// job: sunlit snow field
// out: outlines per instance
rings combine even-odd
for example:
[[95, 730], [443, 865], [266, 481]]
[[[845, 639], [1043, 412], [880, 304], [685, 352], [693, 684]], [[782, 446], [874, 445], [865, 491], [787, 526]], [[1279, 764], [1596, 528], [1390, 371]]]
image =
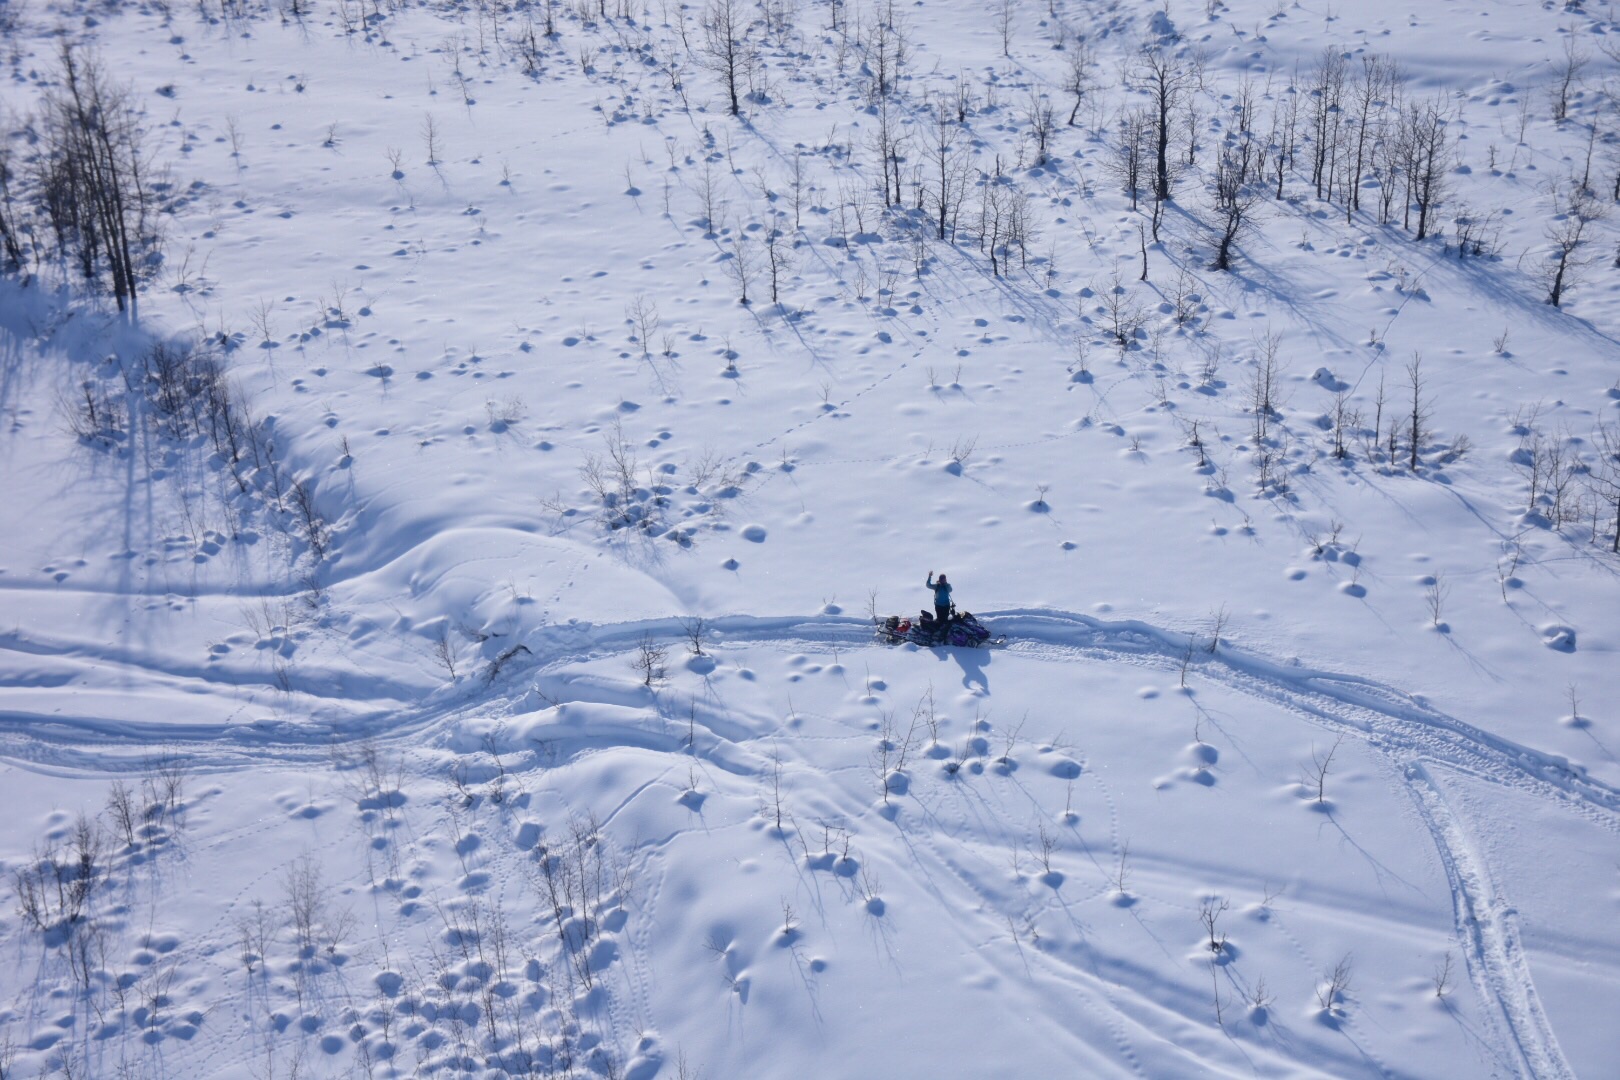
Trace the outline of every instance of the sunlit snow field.
[[[717, 9], [574, 7], [516, 4], [90, 6], [33, 0], [7, 22], [1, 105], [22, 205], [28, 117], [57, 80], [61, 40], [93, 53], [138, 106], [162, 206], [163, 246], [131, 318], [60, 264], [0, 282], [0, 1076], [180, 1077], [598, 1076], [607, 1077], [1607, 1077], [1620, 1059], [1620, 735], [1615, 512], [1600, 435], [1620, 423], [1616, 229], [1596, 218], [1559, 308], [1546, 304], [1548, 247], [1576, 176], [1610, 201], [1618, 23], [1593, 5], [966, 4], [737, 6], [758, 59], [734, 118], [703, 27]], [[1371, 55], [1402, 66], [1405, 103], [1445, 112], [1447, 194], [1421, 243], [1369, 172], [1357, 211], [1311, 182], [1310, 86], [1329, 46], [1353, 79]], [[247, 482], [206, 437], [142, 423], [146, 386], [125, 376], [162, 340], [216, 355], [271, 460]], [[1118, 172], [1121, 110], [1142, 106], [1141, 49], [1204, 69], [1175, 110], [1175, 186], [1155, 242], [1146, 187], [1133, 209]], [[1290, 97], [1300, 102], [1298, 160], [1265, 180], [1228, 272], [1212, 270], [1213, 177], [1222, 147], [1268, 147]], [[924, 608], [931, 569], [1005, 642], [983, 650], [879, 644], [870, 618]], [[130, 401], [128, 425], [101, 438], [74, 434], [84, 386]], [[940, 133], [964, 184], [954, 243], [937, 238]], [[1027, 215], [1024, 250], [979, 240], [987, 201]], [[904, 134], [899, 204], [882, 205], [882, 125]], [[1413, 356], [1420, 356], [1418, 467], [1394, 417], [1411, 412]], [[1080, 109], [1064, 86], [1081, 41], [1094, 53]], [[1458, 256], [1458, 218], [1482, 223], [1489, 251]], [[1254, 403], [1268, 352], [1276, 385], [1261, 433]], [[1031, 128], [1043, 106], [1055, 116], [1044, 162]], [[877, 84], [904, 38], [899, 80]]]

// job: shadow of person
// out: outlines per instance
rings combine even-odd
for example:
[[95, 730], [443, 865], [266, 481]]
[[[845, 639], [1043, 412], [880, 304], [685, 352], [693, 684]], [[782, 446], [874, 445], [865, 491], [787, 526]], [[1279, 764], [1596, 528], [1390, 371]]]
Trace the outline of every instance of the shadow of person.
[[987, 696], [990, 692], [987, 675], [984, 671], [992, 659], [989, 649], [959, 646], [937, 645], [931, 649], [942, 662], [953, 658], [963, 670], [962, 685], [969, 689], [977, 689]]

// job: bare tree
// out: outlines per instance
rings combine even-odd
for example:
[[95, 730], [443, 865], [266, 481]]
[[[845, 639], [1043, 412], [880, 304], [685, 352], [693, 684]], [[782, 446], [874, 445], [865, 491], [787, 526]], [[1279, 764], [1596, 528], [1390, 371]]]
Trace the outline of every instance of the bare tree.
[[667, 648], [652, 638], [650, 634], [644, 634], [638, 643], [633, 666], [643, 675], [643, 685], [650, 688], [654, 683], [663, 679], [665, 673], [664, 662], [667, 655]]
[[1336, 1005], [1351, 988], [1351, 956], [1346, 954], [1329, 974], [1324, 983], [1319, 984], [1317, 992], [1318, 1003], [1324, 1012], [1332, 1014]]
[[1055, 124], [1053, 107], [1041, 94], [1032, 89], [1025, 112], [1027, 121], [1036, 145], [1036, 158], [1033, 164], [1038, 167], [1046, 165], [1048, 158], [1048, 150]]
[[1443, 959], [1442, 963], [1436, 965], [1433, 973], [1432, 982], [1434, 986], [1436, 997], [1443, 999], [1450, 990], [1451, 986], [1453, 969], [1452, 953], [1448, 950]]
[[1307, 788], [1315, 787], [1315, 800], [1319, 805], [1325, 801], [1325, 780], [1332, 762], [1345, 736], [1340, 735], [1324, 755], [1319, 753], [1313, 743], [1311, 765], [1304, 782]]
[[1348, 456], [1346, 437], [1349, 431], [1360, 426], [1362, 420], [1361, 413], [1349, 406], [1348, 391], [1340, 390], [1335, 394], [1334, 407], [1332, 415], [1333, 457], [1342, 460]]
[[897, 110], [892, 107], [889, 97], [883, 97], [876, 103], [877, 122], [869, 143], [877, 158], [881, 173], [881, 192], [885, 206], [894, 206], [903, 203], [903, 194], [900, 167], [904, 157], [905, 134]]
[[1014, 231], [1012, 219], [1016, 206], [1023, 202], [1019, 193], [1000, 180], [992, 177], [984, 177], [981, 182], [981, 198], [978, 230], [980, 247], [989, 257], [993, 276], [998, 277], [1007, 269], [1004, 258]]
[[751, 24], [744, 7], [738, 0], [711, 0], [701, 19], [703, 34], [702, 57], [707, 66], [723, 80], [729, 99], [729, 111], [734, 116], [740, 115], [739, 89], [754, 61], [754, 47], [750, 37]]
[[1254, 369], [1250, 372], [1248, 389], [1254, 425], [1254, 440], [1258, 446], [1268, 437], [1270, 421], [1275, 418], [1282, 401], [1282, 365], [1278, 357], [1281, 341], [1276, 333], [1268, 333], [1256, 340], [1257, 355]]
[[1350, 102], [1355, 135], [1354, 150], [1347, 160], [1346, 193], [1345, 206], [1347, 218], [1360, 208], [1360, 187], [1371, 158], [1372, 151], [1384, 134], [1384, 115], [1398, 92], [1401, 79], [1398, 67], [1391, 61], [1374, 53], [1363, 54], [1361, 66], [1352, 89]]
[[1222, 147], [1217, 163], [1212, 191], [1215, 214], [1215, 229], [1218, 238], [1216, 254], [1211, 269], [1226, 271], [1230, 269], [1231, 251], [1234, 243], [1254, 225], [1254, 212], [1261, 198], [1247, 182], [1245, 163], [1238, 149], [1229, 145]]
[[1067, 64], [1064, 74], [1063, 90], [1074, 96], [1074, 103], [1067, 122], [1069, 126], [1075, 126], [1078, 114], [1086, 98], [1094, 88], [1095, 82], [1092, 70], [1095, 64], [1094, 52], [1086, 41], [1077, 41], [1070, 48], [1067, 55]]
[[1560, 307], [1565, 291], [1579, 280], [1580, 273], [1588, 264], [1581, 250], [1587, 243], [1590, 225], [1606, 216], [1607, 208], [1587, 189], [1571, 181], [1562, 187], [1555, 187], [1552, 193], [1555, 217], [1544, 232], [1550, 244], [1547, 303], [1555, 307]]
[[692, 655], [701, 657], [705, 655], [703, 651], [703, 641], [709, 630], [711, 624], [704, 618], [696, 616], [681, 620], [682, 631]]
[[864, 34], [867, 65], [871, 77], [868, 92], [869, 99], [875, 102], [889, 97], [900, 80], [908, 57], [908, 45], [902, 22], [892, 0], [888, 1], [875, 13]]
[[1293, 87], [1289, 87], [1278, 99], [1273, 108], [1268, 141], [1275, 181], [1275, 197], [1280, 200], [1284, 195], [1285, 178], [1293, 167], [1297, 144], [1300, 103], [1300, 95], [1293, 92]]
[[1128, 77], [1136, 88], [1146, 92], [1150, 99], [1149, 113], [1154, 154], [1153, 193], [1156, 202], [1162, 203], [1170, 199], [1174, 177], [1171, 167], [1169, 147], [1174, 116], [1180, 107], [1184, 96], [1193, 90], [1201, 76], [1201, 64], [1198, 57], [1179, 54], [1150, 45], [1142, 48], [1136, 55], [1128, 71]]
[[771, 302], [777, 305], [781, 304], [779, 294], [781, 279], [793, 271], [793, 256], [790, 246], [784, 244], [780, 231], [773, 228], [766, 233], [766, 259], [770, 276]]
[[1144, 317], [1141, 306], [1116, 275], [1101, 291], [1101, 310], [1107, 331], [1122, 352], [1127, 349], [1141, 327]]
[[21, 274], [28, 264], [28, 250], [24, 240], [33, 232], [23, 213], [16, 189], [20, 178], [13, 165], [12, 148], [8, 141], [0, 143], [0, 274]]
[[1338, 133], [1343, 120], [1342, 102], [1346, 71], [1343, 50], [1329, 46], [1324, 49], [1318, 60], [1306, 92], [1311, 146], [1311, 181], [1319, 199], [1331, 196], [1339, 143]]
[[116, 833], [128, 849], [139, 847], [140, 814], [135, 804], [134, 791], [123, 779], [115, 779], [110, 785], [107, 803], [107, 811], [113, 822]]
[[1015, 0], [998, 0], [993, 15], [1001, 46], [1003, 57], [1010, 57], [1010, 46], [1013, 34], [1016, 7]]
[[424, 141], [424, 147], [426, 155], [426, 164], [432, 167], [437, 167], [440, 163], [439, 155], [440, 151], [439, 130], [435, 120], [432, 114], [425, 114], [420, 130]]
[[1230, 909], [1230, 902], [1223, 898], [1211, 896], [1203, 898], [1200, 908], [1199, 917], [1208, 939], [1208, 948], [1212, 953], [1219, 954], [1226, 950], [1227, 933], [1219, 931], [1217, 925], [1221, 915]]
[[1453, 142], [1449, 131], [1450, 113], [1442, 98], [1409, 105], [1403, 118], [1401, 136], [1397, 139], [1402, 152], [1408, 202], [1407, 226], [1410, 227], [1410, 208], [1415, 206], [1418, 212], [1416, 239], [1425, 240], [1436, 213], [1450, 194], [1448, 175]]
[[714, 239], [718, 234], [727, 204], [721, 192], [720, 183], [709, 160], [705, 159], [703, 169], [697, 181], [697, 194], [700, 201], [705, 239]]
[[282, 879], [287, 915], [301, 954], [310, 956], [314, 951], [316, 932], [323, 919], [328, 892], [322, 880], [319, 863], [307, 851], [288, 866]]
[[1572, 94], [1590, 57], [1580, 46], [1579, 37], [1571, 27], [1563, 36], [1563, 55], [1556, 63], [1554, 79], [1547, 91], [1551, 106], [1552, 118], [1561, 124], [1567, 118]]
[[1613, 522], [1614, 533], [1611, 543], [1611, 551], [1620, 553], [1620, 428], [1604, 424], [1599, 427], [1593, 440], [1599, 450], [1599, 459], [1597, 465], [1590, 474], [1592, 488], [1596, 496], [1609, 504]]
[[740, 304], [746, 306], [751, 303], [748, 291], [756, 266], [756, 258], [747, 229], [739, 223], [733, 235], [731, 257], [727, 262], [727, 266], [738, 286]]
[[153, 217], [157, 199], [147, 177], [142, 133], [128, 90], [113, 85], [100, 59], [63, 37], [59, 47], [60, 79], [45, 97], [43, 124], [47, 152], [37, 158], [38, 180], [49, 225], [63, 254], [74, 253], [80, 273], [88, 281], [99, 281], [104, 273], [121, 313], [134, 306], [142, 268], [153, 264], [149, 254], [158, 244]]
[[1422, 354], [1414, 351], [1413, 358], [1406, 368], [1410, 395], [1410, 410], [1407, 418], [1410, 447], [1409, 458], [1409, 468], [1415, 472], [1419, 462], [1419, 452], [1423, 439], [1429, 434], [1426, 426], [1429, 416], [1429, 402], [1424, 401], [1422, 375]]
[[643, 360], [650, 359], [650, 346], [653, 335], [657, 330], [660, 322], [656, 304], [648, 300], [644, 293], [638, 293], [626, 308], [626, 323], [632, 327], [632, 338], [640, 347]]
[[1123, 191], [1130, 200], [1130, 208], [1136, 211], [1143, 190], [1151, 132], [1151, 117], [1145, 109], [1135, 109], [1121, 115], [1117, 127], [1117, 133], [1112, 152], [1104, 167], [1119, 180]]
[[928, 152], [929, 164], [932, 180], [929, 189], [936, 213], [936, 235], [939, 240], [955, 239], [956, 226], [969, 178], [970, 168], [960, 144], [962, 129], [952, 118], [944, 102], [935, 105], [934, 125]]

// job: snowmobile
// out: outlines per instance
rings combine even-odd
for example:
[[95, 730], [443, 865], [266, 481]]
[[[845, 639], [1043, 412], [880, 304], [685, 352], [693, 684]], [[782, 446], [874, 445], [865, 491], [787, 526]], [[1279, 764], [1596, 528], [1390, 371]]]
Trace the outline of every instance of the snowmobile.
[[970, 612], [958, 612], [952, 604], [948, 618], [942, 623], [925, 608], [915, 620], [892, 615], [877, 621], [877, 640], [893, 645], [909, 642], [925, 647], [945, 645], [956, 647], [991, 647], [1005, 644], [1005, 637], [996, 637]]

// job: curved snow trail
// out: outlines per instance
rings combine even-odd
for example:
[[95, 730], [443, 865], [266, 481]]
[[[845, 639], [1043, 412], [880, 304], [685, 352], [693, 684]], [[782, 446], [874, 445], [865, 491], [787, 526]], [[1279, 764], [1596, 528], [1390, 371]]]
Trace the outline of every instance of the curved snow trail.
[[[1590, 777], [1565, 761], [1473, 726], [1369, 678], [1286, 664], [1224, 644], [1212, 654], [1197, 637], [1135, 620], [1108, 620], [1052, 610], [1011, 609], [978, 613], [1011, 639], [1010, 652], [1060, 663], [1077, 659], [1177, 670], [1191, 645], [1193, 671], [1242, 694], [1264, 698], [1330, 729], [1351, 733], [1404, 765], [1408, 760], [1433, 760], [1483, 780], [1523, 789], [1571, 809], [1620, 835], [1620, 788]], [[531, 631], [520, 643], [530, 651], [493, 680], [475, 674], [430, 693], [424, 701], [403, 710], [377, 706], [337, 723], [306, 724], [276, 719], [182, 725], [65, 715], [49, 717], [0, 709], [0, 759], [43, 770], [120, 771], [141, 765], [133, 755], [159, 744], [192, 752], [195, 767], [226, 769], [276, 760], [299, 761], [327, 757], [332, 746], [364, 741], [418, 741], [422, 734], [522, 695], [513, 684], [554, 667], [632, 651], [645, 635], [673, 639], [684, 636], [680, 620], [669, 618], [600, 625], [576, 621]], [[725, 615], [706, 620], [719, 645], [733, 643], [825, 651], [875, 647], [869, 620], [845, 615], [781, 616]]]
[[1466, 948], [1469, 972], [1482, 1001], [1495, 1008], [1486, 1017], [1493, 1027], [1505, 1027], [1514, 1062], [1528, 1077], [1573, 1079], [1574, 1073], [1565, 1058], [1536, 991], [1517, 929], [1517, 913], [1498, 891], [1483, 859], [1479, 858], [1425, 765], [1414, 763], [1405, 769], [1405, 778], [1421, 817], [1434, 839], [1451, 886], [1457, 936]]
[[[1013, 640], [1010, 651], [1035, 660], [1128, 664], [1166, 673], [1179, 671], [1185, 657], [1199, 676], [1239, 693], [1271, 702], [1314, 724], [1354, 736], [1387, 760], [1414, 800], [1451, 883], [1457, 935], [1464, 946], [1470, 976], [1489, 1013], [1498, 1056], [1525, 1076], [1566, 1078], [1573, 1075], [1536, 992], [1511, 909], [1431, 776], [1431, 766], [1525, 792], [1620, 835], [1620, 790], [1567, 763], [1459, 720], [1369, 678], [1289, 665], [1226, 644], [1211, 653], [1202, 639], [1135, 620], [1109, 620], [1051, 610], [1015, 609], [980, 613]], [[683, 633], [678, 619], [658, 619], [602, 625], [574, 621], [532, 631], [521, 642], [531, 651], [494, 680], [478, 674], [442, 688], [405, 711], [376, 706], [339, 724], [280, 721], [178, 725], [0, 711], [0, 758], [43, 772], [84, 775], [138, 769], [154, 745], [185, 754], [196, 769], [226, 770], [328, 760], [334, 747], [359, 741], [423, 745], [423, 736], [452, 733], [462, 720], [517, 706], [537, 675], [576, 663], [631, 652], [646, 635], [674, 639]], [[868, 619], [841, 615], [783, 616], [726, 615], [707, 620], [718, 647], [730, 643], [822, 652], [875, 647]], [[656, 751], [679, 747], [616, 726], [598, 734]], [[961, 872], [934, 850], [938, 870], [959, 877]], [[1088, 993], [1112, 1000], [1104, 984], [1089, 981]], [[728, 753], [741, 747], [711, 732]]]

